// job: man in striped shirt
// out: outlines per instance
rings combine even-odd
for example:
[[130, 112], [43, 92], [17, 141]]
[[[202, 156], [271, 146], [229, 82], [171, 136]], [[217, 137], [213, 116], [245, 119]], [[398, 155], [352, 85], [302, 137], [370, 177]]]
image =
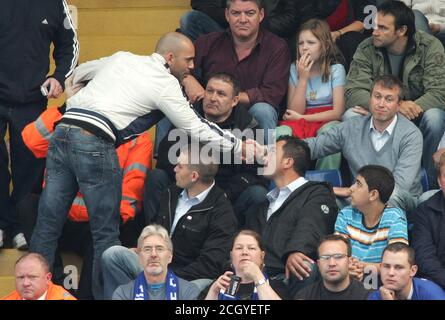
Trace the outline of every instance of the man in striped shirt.
[[355, 182], [351, 187], [351, 206], [346, 207], [339, 212], [335, 226], [335, 232], [349, 238], [351, 242], [353, 262], [350, 266], [350, 275], [359, 280], [363, 280], [365, 269], [372, 272], [379, 271], [382, 254], [388, 244], [396, 242], [402, 242], [408, 244], [407, 225], [406, 217], [404, 211], [399, 208], [393, 207], [388, 207], [386, 204], [393, 191], [395, 182], [392, 173], [386, 168], [382, 166], [372, 165], [362, 167], [359, 171]]

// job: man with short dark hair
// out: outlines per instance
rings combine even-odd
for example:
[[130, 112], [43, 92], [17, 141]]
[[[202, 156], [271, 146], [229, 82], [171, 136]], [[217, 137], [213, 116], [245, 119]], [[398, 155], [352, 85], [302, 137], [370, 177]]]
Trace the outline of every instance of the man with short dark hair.
[[415, 30], [415, 17], [413, 11], [401, 1], [385, 1], [377, 7], [376, 27], [371, 38], [364, 40], [358, 47], [353, 59], [347, 78], [347, 84], [345, 88], [345, 97], [346, 107], [350, 108], [345, 114], [346, 118], [356, 111], [361, 113], [370, 107], [369, 101], [372, 83], [378, 76], [385, 74], [391, 74], [402, 81], [404, 90], [403, 97], [400, 101], [400, 113], [417, 125], [423, 134], [424, 143], [423, 147], [422, 164], [427, 172], [430, 183], [435, 187], [436, 170], [433, 163], [432, 156], [438, 145], [445, 128], [445, 56], [443, 47], [439, 40], [433, 36], [423, 32]]
[[381, 266], [381, 278], [383, 285], [380, 289], [370, 294], [368, 300], [445, 300], [445, 293], [438, 285], [431, 281], [415, 277], [418, 268], [415, 262], [415, 254], [414, 250], [404, 243], [397, 242], [389, 245], [383, 252]]
[[[225, 12], [225, 17], [229, 24], [229, 29], [225, 31], [214, 32], [197, 39], [195, 43], [196, 51], [194, 75], [188, 75], [183, 81], [188, 97], [194, 102], [203, 98], [204, 90], [203, 86], [214, 72], [227, 72], [236, 76], [240, 81], [242, 90], [240, 94], [239, 104], [248, 109], [250, 113], [258, 122], [262, 129], [275, 129], [279, 112], [279, 106], [286, 94], [289, 75], [290, 55], [289, 50], [285, 41], [259, 26], [264, 17], [264, 10], [260, 1], [252, 0], [229, 0]], [[267, 130], [265, 134], [267, 140]]]
[[[354, 117], [323, 133], [314, 138], [306, 139], [311, 151], [312, 158], [315, 159], [340, 152], [347, 161], [354, 180], [360, 167], [370, 164], [380, 165], [389, 169], [393, 173], [395, 181], [395, 188], [389, 200], [389, 205], [399, 207], [410, 213], [417, 206], [417, 197], [421, 195], [422, 189], [420, 178], [421, 147], [423, 142], [421, 133], [417, 127], [398, 112], [400, 108], [400, 98], [402, 94], [402, 84], [394, 75], [384, 75], [376, 78], [371, 88], [371, 94], [369, 98], [370, 114], [365, 117]], [[334, 188], [335, 194], [339, 197], [348, 198], [351, 194], [350, 187]]]
[[349, 276], [349, 265], [351, 262], [351, 245], [348, 238], [338, 235], [329, 235], [322, 240], [318, 248], [318, 259], [317, 264], [319, 269], [320, 275], [322, 279], [315, 283], [304, 288], [298, 292], [294, 299], [297, 300], [365, 300], [370, 292], [365, 289], [363, 284]]
[[[337, 214], [337, 207], [332, 189], [328, 183], [307, 181], [304, 176], [310, 165], [310, 152], [305, 142], [296, 137], [282, 136], [277, 139], [275, 148], [271, 148], [267, 157], [264, 169], [264, 175], [273, 181], [276, 187], [266, 195], [269, 201], [260, 207], [257, 214], [249, 219], [247, 226], [261, 234], [265, 245], [265, 271], [270, 277], [273, 286], [286, 278], [289, 279], [289, 294], [292, 298], [298, 290], [316, 280], [318, 275], [314, 265], [317, 254], [317, 248], [320, 241], [325, 235], [332, 233], [335, 219]], [[279, 293], [283, 294], [277, 286]]]
[[335, 233], [346, 237], [350, 239], [352, 247], [352, 259], [350, 267], [350, 275], [358, 280], [362, 281], [367, 267], [372, 272], [374, 271], [379, 272], [379, 265], [383, 250], [387, 244], [395, 242], [401, 242], [408, 243], [407, 226], [407, 221], [404, 212], [399, 208], [386, 206], [394, 187], [394, 178], [391, 172], [384, 167], [375, 165], [368, 165], [359, 170], [355, 182], [351, 187], [351, 205], [342, 209], [338, 215], [335, 227]]

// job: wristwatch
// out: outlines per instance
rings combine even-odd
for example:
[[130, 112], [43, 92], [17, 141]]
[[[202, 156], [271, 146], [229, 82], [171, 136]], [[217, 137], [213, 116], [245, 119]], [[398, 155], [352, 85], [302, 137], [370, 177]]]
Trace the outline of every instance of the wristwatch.
[[266, 283], [266, 279], [264, 278], [255, 283], [255, 287], [258, 287]]

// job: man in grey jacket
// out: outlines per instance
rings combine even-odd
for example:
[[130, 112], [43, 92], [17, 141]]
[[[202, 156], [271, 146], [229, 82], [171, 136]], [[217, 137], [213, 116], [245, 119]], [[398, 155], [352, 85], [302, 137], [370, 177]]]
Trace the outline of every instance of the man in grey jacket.
[[[395, 76], [385, 75], [376, 78], [372, 86], [369, 104], [371, 114], [365, 117], [355, 117], [314, 138], [310, 138], [306, 140], [311, 150], [311, 158], [316, 159], [341, 151], [347, 161], [354, 179], [359, 168], [366, 165], [373, 164], [384, 166], [393, 172], [395, 180], [395, 189], [389, 201], [390, 205], [397, 206], [410, 213], [416, 206], [418, 197], [422, 192], [420, 180], [420, 167], [423, 141], [421, 132], [415, 125], [399, 113], [402, 91], [402, 84]], [[339, 197], [348, 198], [350, 194], [350, 188], [334, 188], [335, 194]]]

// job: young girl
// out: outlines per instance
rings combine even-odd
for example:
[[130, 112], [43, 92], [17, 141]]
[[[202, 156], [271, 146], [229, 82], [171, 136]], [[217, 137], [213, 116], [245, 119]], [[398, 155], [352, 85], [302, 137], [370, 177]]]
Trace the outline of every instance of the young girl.
[[297, 55], [297, 61], [291, 65], [288, 95], [288, 108], [283, 117], [284, 121], [279, 124], [291, 127], [294, 136], [301, 138], [314, 137], [322, 126], [331, 121], [340, 120], [344, 110], [344, 89], [346, 74], [343, 65], [338, 62], [343, 60], [341, 54], [333, 42], [329, 28], [326, 22], [316, 19], [311, 19], [302, 25], [298, 36]]

